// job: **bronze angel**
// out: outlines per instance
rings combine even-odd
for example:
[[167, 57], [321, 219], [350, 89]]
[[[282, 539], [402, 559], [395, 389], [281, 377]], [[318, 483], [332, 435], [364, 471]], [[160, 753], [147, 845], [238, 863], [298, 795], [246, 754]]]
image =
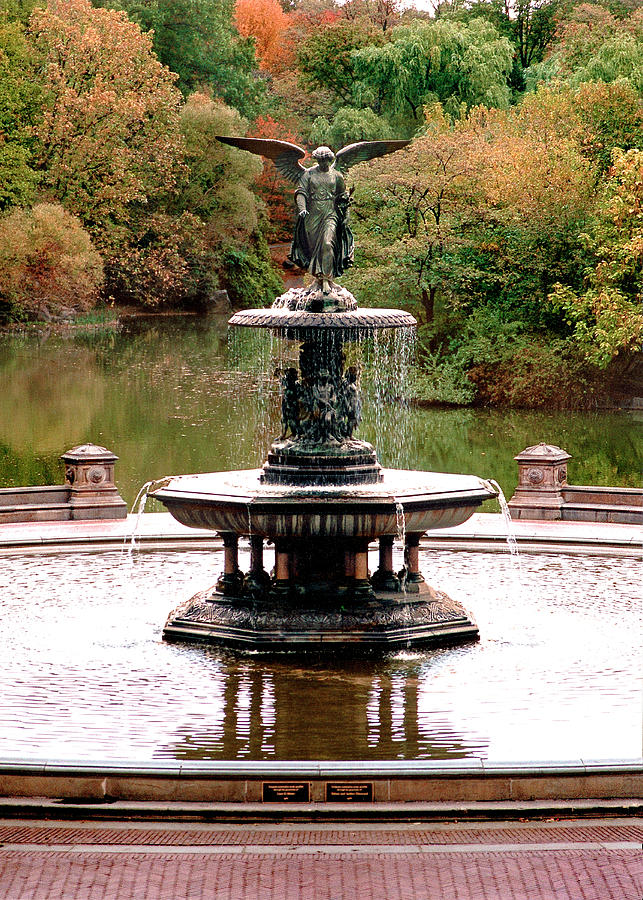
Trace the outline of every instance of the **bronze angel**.
[[271, 159], [281, 174], [296, 185], [295, 194], [297, 216], [289, 261], [307, 270], [313, 275], [324, 294], [330, 293], [334, 278], [340, 275], [353, 263], [354, 245], [353, 236], [348, 223], [348, 212], [352, 192], [347, 191], [342, 173], [358, 162], [372, 159], [395, 151], [407, 145], [408, 140], [367, 141], [352, 143], [334, 154], [330, 148], [321, 146], [311, 154], [317, 163], [309, 167], [302, 165], [301, 160], [306, 154], [305, 150], [291, 143], [275, 140], [239, 137], [218, 137], [221, 142]]

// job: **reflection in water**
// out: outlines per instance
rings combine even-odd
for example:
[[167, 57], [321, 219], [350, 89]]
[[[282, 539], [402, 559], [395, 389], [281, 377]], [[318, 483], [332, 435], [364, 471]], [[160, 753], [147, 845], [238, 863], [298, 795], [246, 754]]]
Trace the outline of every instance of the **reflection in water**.
[[[640, 562], [636, 560], [523, 555], [522, 587], [517, 591], [508, 555], [422, 551], [421, 566], [434, 586], [465, 602], [476, 616], [481, 632], [480, 643], [447, 649], [406, 652], [365, 659], [281, 657], [162, 642], [161, 629], [170, 608], [215, 580], [222, 563], [221, 553], [187, 551], [174, 553], [102, 554], [0, 558], [0, 658], [0, 757], [90, 759], [438, 759], [481, 757], [498, 760], [637, 757], [641, 747], [639, 648], [640, 622]], [[243, 569], [249, 562], [247, 548], [240, 561]]]
[[[87, 339], [52, 337], [39, 345], [34, 336], [0, 336], [0, 391], [4, 399], [0, 420], [0, 485], [60, 482], [62, 471], [57, 456], [73, 446], [90, 440], [108, 446], [118, 454], [117, 481], [122, 495], [130, 506], [142, 483], [170, 474], [251, 468], [261, 465], [271, 439], [279, 432], [279, 401], [274, 370], [281, 352], [294, 352], [269, 336], [242, 329], [236, 347], [228, 349], [226, 319], [162, 318], [146, 322], [136, 321], [121, 333]], [[383, 465], [494, 477], [509, 498], [518, 478], [513, 455], [541, 440], [560, 445], [573, 455], [569, 477], [577, 484], [640, 485], [643, 468], [643, 419], [632, 414], [606, 413], [589, 414], [459, 409], [405, 409], [401, 429], [399, 403], [387, 400], [400, 376], [386, 367], [386, 345], [373, 349], [374, 373], [364, 372], [363, 382], [381, 403], [366, 403], [359, 436], [375, 444]]]
[[405, 661], [393, 658], [377, 664], [367, 661], [336, 664], [311, 660], [309, 670], [294, 659], [286, 660], [268, 659], [260, 655], [238, 659], [224, 651], [201, 649], [201, 653], [216, 658], [226, 658], [226, 671], [220, 718], [200, 730], [199, 723], [179, 729], [178, 740], [171, 747], [171, 756], [178, 759], [330, 759], [460, 758], [472, 755], [486, 755], [487, 741], [455, 734], [449, 725], [443, 730], [431, 721], [418, 718], [418, 695], [421, 688], [419, 660]]

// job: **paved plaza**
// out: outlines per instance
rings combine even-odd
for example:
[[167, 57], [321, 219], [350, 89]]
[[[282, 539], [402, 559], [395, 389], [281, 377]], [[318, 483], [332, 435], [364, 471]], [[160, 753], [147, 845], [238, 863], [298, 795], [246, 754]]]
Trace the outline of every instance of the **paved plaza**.
[[161, 822], [79, 822], [0, 820], [0, 897], [7, 900], [173, 900], [211, 898], [218, 900], [372, 900], [562, 900], [640, 900], [643, 896], [643, 822], [639, 818], [529, 822], [378, 824], [245, 824], [235, 825]]

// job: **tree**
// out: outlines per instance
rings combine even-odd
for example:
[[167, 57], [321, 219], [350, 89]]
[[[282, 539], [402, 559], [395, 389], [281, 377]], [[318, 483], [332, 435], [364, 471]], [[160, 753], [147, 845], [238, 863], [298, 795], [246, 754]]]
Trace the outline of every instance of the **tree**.
[[342, 14], [344, 18], [352, 20], [366, 19], [373, 25], [384, 32], [386, 32], [399, 22], [402, 12], [401, 0], [347, 0], [342, 7]]
[[34, 142], [31, 130], [38, 119], [40, 98], [39, 87], [34, 80], [35, 64], [19, 23], [0, 20], [0, 211], [12, 205], [24, 205], [32, 200], [38, 180], [38, 175], [32, 166]]
[[504, 36], [510, 39], [516, 50], [516, 59], [521, 68], [524, 69], [541, 60], [553, 40], [556, 29], [557, 19], [561, 11], [562, 0], [474, 0], [470, 3], [464, 3], [452, 0], [438, 6], [438, 14], [466, 21], [479, 17], [486, 19]]
[[318, 117], [313, 123], [310, 134], [311, 142], [318, 145], [327, 145], [336, 150], [352, 142], [366, 140], [383, 140], [395, 137], [389, 124], [384, 118], [376, 115], [371, 108], [357, 109], [350, 107], [341, 107], [331, 121], [324, 117]]
[[30, 26], [33, 43], [41, 58], [41, 75], [44, 85], [43, 120], [35, 127], [40, 146], [37, 161], [44, 189], [78, 215], [103, 244], [109, 241], [109, 224], [126, 221], [133, 204], [149, 205], [160, 196], [175, 189], [181, 173], [181, 137], [179, 131], [180, 95], [174, 85], [174, 77], [153, 55], [150, 36], [145, 34], [120, 11], [93, 8], [87, 0], [51, 0], [47, 8], [34, 10]]
[[277, 0], [235, 0], [235, 21], [238, 31], [243, 37], [254, 39], [256, 53], [261, 67], [269, 71], [282, 69], [291, 54], [285, 43], [284, 38], [289, 26], [289, 19]]
[[103, 268], [101, 258], [78, 218], [69, 214], [59, 204], [38, 204], [31, 209], [16, 208], [0, 221], [0, 309], [3, 314], [21, 318], [36, 315], [54, 315], [64, 307], [86, 310], [96, 303], [103, 280]]
[[297, 58], [302, 84], [308, 91], [314, 91], [319, 89], [331, 91], [342, 105], [353, 105], [356, 74], [353, 53], [358, 49], [382, 44], [382, 37], [375, 32], [369, 24], [362, 21], [341, 20], [329, 26], [312, 32], [298, 49]]
[[227, 234], [243, 233], [247, 235], [257, 227], [260, 212], [251, 186], [262, 169], [260, 158], [247, 153], [232, 150], [217, 140], [217, 135], [246, 133], [247, 124], [235, 110], [203, 93], [195, 93], [189, 97], [181, 112], [181, 130], [184, 140], [187, 174], [182, 183], [173, 211], [178, 212], [190, 211], [206, 222], [221, 237]]
[[618, 355], [631, 350], [640, 350], [643, 333], [643, 151], [634, 149], [625, 152], [617, 149], [613, 154], [613, 163], [598, 206], [594, 223], [586, 239], [595, 257], [595, 266], [587, 272], [586, 291], [578, 292], [563, 284], [557, 284], [550, 297], [555, 306], [562, 310], [573, 329], [576, 342], [581, 346], [588, 361], [603, 368]]
[[634, 88], [626, 81], [610, 83], [600, 82], [584, 82], [577, 87], [558, 82], [548, 85], [540, 85], [536, 91], [525, 96], [520, 108], [522, 127], [542, 136], [549, 135], [554, 141], [563, 135], [574, 141], [584, 156], [598, 166], [598, 175], [604, 174], [611, 164], [613, 150], [617, 147], [625, 150], [639, 146], [643, 125], [643, 103]]
[[[263, 164], [263, 171], [255, 180], [256, 190], [266, 205], [268, 221], [267, 238], [272, 241], [286, 241], [292, 238], [294, 218], [293, 189], [291, 184], [284, 179], [273, 164], [266, 160]], [[300, 145], [302, 140], [298, 133], [269, 116], [258, 118], [248, 133], [254, 137], [283, 140]]]
[[263, 110], [265, 92], [263, 82], [256, 77], [256, 60], [252, 41], [240, 37], [233, 24], [234, 0], [95, 0], [95, 5], [113, 5], [118, 3], [141, 28], [152, 36], [154, 51], [162, 63], [178, 75], [178, 86], [184, 95], [207, 88], [217, 97], [236, 108], [244, 115], [253, 117]]
[[394, 29], [391, 40], [381, 46], [370, 46], [354, 51], [351, 56], [357, 78], [369, 91], [375, 102], [369, 103], [376, 111], [387, 114], [392, 122], [400, 120], [400, 112], [404, 111], [414, 127], [421, 123], [424, 105], [438, 99], [448, 111], [457, 115], [463, 105], [467, 108], [480, 104], [503, 107], [510, 103], [506, 77], [512, 66], [512, 49], [508, 40], [500, 36], [490, 24], [480, 19], [467, 23], [441, 19], [427, 22], [418, 20]]
[[482, 179], [477, 177], [480, 161], [476, 148], [480, 138], [475, 132], [461, 127], [451, 128], [440, 106], [433, 109], [427, 133], [403, 151], [377, 161], [362, 164], [353, 170], [356, 186], [355, 228], [358, 233], [360, 251], [364, 259], [353, 279], [359, 283], [362, 294], [375, 303], [383, 284], [387, 285], [386, 300], [390, 301], [390, 292], [397, 293], [396, 301], [411, 307], [423, 324], [433, 322], [437, 295], [441, 287], [450, 289], [443, 280], [442, 259], [453, 252], [463, 236], [458, 233], [458, 223], [475, 204], [474, 197], [480, 197]]
[[561, 23], [549, 57], [540, 67], [536, 67], [533, 77], [548, 80], [561, 77], [575, 85], [590, 82], [628, 82], [639, 94], [643, 96], [643, 12], [639, 9], [626, 19], [619, 19], [603, 7], [587, 3], [576, 6], [570, 16]]
[[203, 224], [203, 249], [200, 255], [222, 286], [228, 289], [234, 303], [270, 303], [282, 289], [282, 282], [272, 269], [265, 237], [262, 206], [253, 189], [262, 171], [262, 162], [251, 154], [226, 146], [217, 140], [217, 135], [239, 134], [245, 132], [247, 126], [236, 111], [202, 93], [189, 96], [181, 117], [181, 126], [185, 142], [188, 173], [178, 197], [176, 211], [197, 215]]

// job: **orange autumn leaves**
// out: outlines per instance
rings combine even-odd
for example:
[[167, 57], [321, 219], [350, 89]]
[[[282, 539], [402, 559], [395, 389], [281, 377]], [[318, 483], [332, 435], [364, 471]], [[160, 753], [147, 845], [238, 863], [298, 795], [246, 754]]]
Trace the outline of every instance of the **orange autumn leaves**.
[[292, 61], [293, 51], [287, 39], [287, 32], [291, 24], [289, 16], [285, 13], [277, 0], [235, 0], [235, 23], [240, 34], [247, 38], [254, 38], [256, 55], [261, 68], [270, 72], [281, 71], [288, 61]]

